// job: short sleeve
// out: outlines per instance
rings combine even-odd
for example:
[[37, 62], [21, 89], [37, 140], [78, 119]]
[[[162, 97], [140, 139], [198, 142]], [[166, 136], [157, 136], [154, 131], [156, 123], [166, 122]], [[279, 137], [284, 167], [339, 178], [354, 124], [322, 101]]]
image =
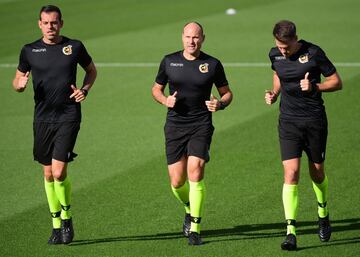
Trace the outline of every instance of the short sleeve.
[[214, 84], [215, 84], [217, 88], [218, 88], [229, 85], [228, 84], [228, 83], [223, 66], [220, 61], [219, 61], [216, 66], [215, 76], [214, 80]]
[[79, 54], [79, 58], [78, 62], [81, 66], [81, 67], [85, 69], [92, 61], [92, 59], [90, 55], [88, 53], [84, 45], [80, 42]]
[[26, 53], [26, 47], [24, 46], [21, 51], [20, 54], [18, 67], [17, 69], [22, 72], [25, 73], [31, 70], [31, 66], [28, 61], [28, 59]]
[[316, 59], [317, 66], [318, 66], [323, 76], [327, 77], [330, 76], [336, 72], [336, 68], [335, 67], [332, 63], [327, 57], [324, 51], [320, 48], [319, 48], [315, 55]]
[[273, 47], [269, 52], [269, 54], [268, 55], [271, 62], [271, 69], [275, 71], [274, 62]]
[[166, 61], [164, 57], [160, 64], [157, 76], [156, 77], [156, 83], [157, 83], [164, 86], [168, 83], [168, 76], [166, 72]]

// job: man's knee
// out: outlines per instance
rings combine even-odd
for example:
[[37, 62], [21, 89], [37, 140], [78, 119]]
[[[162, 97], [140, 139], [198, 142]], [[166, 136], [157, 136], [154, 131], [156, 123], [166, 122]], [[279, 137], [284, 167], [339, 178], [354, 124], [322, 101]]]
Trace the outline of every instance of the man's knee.
[[287, 184], [298, 184], [299, 180], [300, 172], [300, 158], [292, 158], [294, 159], [285, 160], [283, 161], [284, 175], [284, 183]]
[[188, 176], [190, 181], [194, 181], [195, 182], [200, 181], [203, 179], [204, 175], [205, 164], [206, 162], [205, 160], [198, 157], [193, 156], [189, 156], [188, 161]]
[[321, 184], [325, 178], [324, 166], [322, 162], [321, 164], [309, 162], [309, 169], [310, 175], [312, 179], [315, 183]]
[[59, 181], [63, 181], [66, 177], [66, 175], [67, 163], [59, 161], [53, 159], [51, 168], [52, 170], [52, 174], [54, 178], [55, 179]]
[[54, 178], [52, 172], [51, 165], [47, 166], [43, 166], [44, 177], [46, 181], [51, 182], [55, 179]]

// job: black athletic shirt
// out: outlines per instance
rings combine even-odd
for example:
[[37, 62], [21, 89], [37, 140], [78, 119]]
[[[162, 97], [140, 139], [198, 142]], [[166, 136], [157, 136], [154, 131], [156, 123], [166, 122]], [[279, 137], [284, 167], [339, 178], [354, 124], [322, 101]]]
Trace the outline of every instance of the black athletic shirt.
[[156, 83], [165, 86], [169, 82], [169, 92], [171, 95], [177, 90], [176, 103], [174, 108], [168, 108], [166, 125], [171, 126], [189, 126], [205, 124], [212, 124], [212, 119], [211, 112], [206, 108], [205, 101], [209, 100], [213, 83], [219, 88], [228, 85], [223, 66], [219, 60], [202, 52], [198, 58], [191, 61], [186, 59], [183, 55], [183, 51], [179, 51], [165, 56], [160, 65], [156, 79]]
[[92, 61], [84, 46], [80, 41], [62, 37], [62, 41], [54, 45], [49, 45], [45, 43], [40, 39], [32, 43], [26, 45], [22, 48], [19, 61], [18, 70], [25, 73], [30, 70], [32, 75], [35, 105], [34, 122], [47, 122], [51, 123], [55, 122], [76, 121], [81, 121], [81, 112], [80, 103], [76, 103], [74, 99], [69, 98], [73, 92], [71, 85], [76, 85], [77, 64], [79, 63], [83, 68], [87, 67]]
[[308, 78], [313, 85], [321, 82], [321, 74], [326, 77], [330, 76], [336, 72], [336, 68], [326, 56], [323, 50], [320, 47], [300, 39], [301, 47], [296, 53], [289, 57], [284, 57], [276, 46], [269, 51], [269, 57], [271, 61], [273, 70], [276, 71], [281, 83], [280, 119], [288, 119], [295, 120], [302, 119], [311, 120], [325, 118], [325, 109], [321, 95], [321, 92], [316, 91], [314, 86], [312, 92], [302, 92], [300, 85], [300, 80], [304, 79], [306, 73], [309, 72], [309, 76]]

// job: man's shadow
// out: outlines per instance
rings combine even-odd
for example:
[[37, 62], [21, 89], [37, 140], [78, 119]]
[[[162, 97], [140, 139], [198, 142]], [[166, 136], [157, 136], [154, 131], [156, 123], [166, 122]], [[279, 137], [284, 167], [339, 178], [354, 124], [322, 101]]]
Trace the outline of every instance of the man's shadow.
[[[224, 241], [247, 240], [278, 237], [284, 237], [285, 235], [284, 229], [286, 225], [283, 223], [273, 223], [271, 224], [254, 224], [237, 226], [231, 229], [211, 230], [202, 232], [203, 235], [208, 235], [205, 237], [216, 238], [209, 243], [212, 243]], [[334, 220], [331, 221], [332, 229], [333, 233], [339, 232], [359, 230], [360, 232], [360, 218], [352, 218], [354, 219]], [[314, 248], [339, 245], [354, 244], [360, 243], [360, 236], [356, 237], [331, 240], [325, 244], [321, 244], [305, 247], [298, 247], [297, 251]], [[318, 233], [318, 228], [317, 221], [306, 221], [297, 223], [297, 235], [316, 234]], [[227, 235], [232, 237], [228, 239], [225, 238], [217, 239], [219, 237], [226, 237]], [[233, 237], [238, 236], [240, 237]]]
[[[262, 239], [265, 238], [282, 237], [286, 235], [284, 233], [285, 223], [270, 223], [268, 224], [248, 224], [236, 226], [232, 228], [217, 229], [211, 230], [203, 230], [201, 233], [205, 244], [206, 243], [214, 243], [223, 241], [246, 240]], [[183, 234], [178, 232], [172, 233], [161, 233], [146, 235], [140, 235], [112, 237], [80, 240], [74, 240], [69, 246], [75, 246], [105, 243], [127, 241], [148, 241], [171, 240], [183, 238]], [[331, 221], [333, 233], [356, 230], [360, 230], [360, 218], [352, 218], [354, 219], [334, 220]], [[311, 234], [317, 234], [317, 221], [305, 221], [303, 222], [298, 222], [297, 226], [298, 228], [297, 233], [298, 235]], [[334, 245], [339, 245], [360, 243], [360, 235], [359, 237], [335, 240], [332, 240], [326, 244], [323, 244], [315, 246], [298, 248], [298, 250]]]

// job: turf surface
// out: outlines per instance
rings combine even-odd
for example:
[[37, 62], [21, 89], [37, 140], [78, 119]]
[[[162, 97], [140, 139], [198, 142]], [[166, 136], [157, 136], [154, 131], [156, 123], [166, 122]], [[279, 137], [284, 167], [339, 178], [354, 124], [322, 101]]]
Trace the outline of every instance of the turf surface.
[[[76, 234], [74, 242], [68, 246], [49, 247], [46, 243], [51, 227], [39, 165], [32, 161], [32, 129], [33, 95], [31, 87], [20, 95], [12, 90], [11, 83], [16, 67], [7, 68], [4, 64], [16, 64], [21, 46], [40, 37], [36, 22], [38, 11], [44, 1], [14, 1], [0, 0], [0, 119], [0, 256], [285, 256], [290, 254], [279, 250], [284, 234], [283, 213], [281, 199], [282, 174], [276, 128], [278, 111], [277, 106], [268, 107], [263, 102], [263, 91], [271, 86], [272, 71], [269, 67], [225, 67], [234, 95], [234, 102], [228, 109], [214, 115], [215, 132], [211, 152], [212, 161], [206, 167], [207, 196], [203, 224], [204, 246], [192, 248], [181, 235], [182, 209], [172, 195], [169, 187], [164, 154], [163, 126], [166, 110], [152, 100], [150, 92], [158, 67], [98, 67], [98, 79], [83, 107], [83, 122], [75, 150], [80, 156], [68, 167], [73, 184], [73, 211]], [[181, 46], [180, 37], [183, 24], [194, 19], [205, 25], [206, 40], [203, 50], [226, 63], [266, 63], [269, 48], [273, 46], [272, 27], [277, 20], [285, 18], [297, 22], [299, 37], [320, 45], [335, 63], [360, 63], [360, 54], [356, 42], [360, 41], [358, 13], [360, 4], [352, 0], [336, 1], [267, 1], [263, 0], [241, 1], [164, 1], [79, 1], [54, 1], [62, 8], [65, 24], [62, 34], [82, 40], [96, 63], [159, 63], [163, 55], [178, 50]], [[316, 201], [306, 169], [306, 161], [304, 157], [300, 188], [300, 202], [298, 218], [298, 256], [359, 256], [360, 206], [360, 191], [357, 178], [360, 165], [359, 108], [358, 102], [360, 73], [359, 68], [339, 65], [338, 70], [344, 82], [344, 91], [324, 95], [329, 122], [329, 132], [326, 167], [330, 182], [330, 198], [329, 205], [334, 232], [330, 242], [321, 244], [316, 234]], [[230, 7], [238, 9], [237, 15], [225, 16], [225, 10]], [[81, 70], [77, 81], [83, 80]]]

